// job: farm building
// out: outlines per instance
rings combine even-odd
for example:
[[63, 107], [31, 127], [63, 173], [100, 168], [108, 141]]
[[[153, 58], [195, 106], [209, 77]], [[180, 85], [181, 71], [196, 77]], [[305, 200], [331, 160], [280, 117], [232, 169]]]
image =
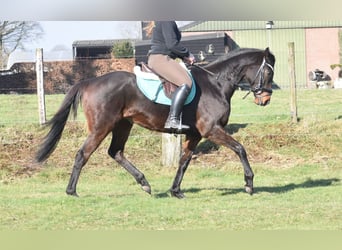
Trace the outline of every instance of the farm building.
[[73, 59], [90, 58], [98, 59], [105, 58], [110, 58], [111, 56], [111, 51], [115, 43], [122, 42], [122, 40], [109, 39], [107, 40], [82, 40], [74, 41], [72, 45], [73, 55]]
[[[137, 63], [147, 61], [147, 55], [151, 45], [149, 40], [114, 40], [84, 40], [74, 41], [72, 45], [73, 49], [73, 59], [83, 59], [81, 58], [93, 59], [110, 58], [112, 49], [115, 44], [129, 41], [133, 46], [135, 51], [134, 55], [136, 59]], [[224, 32], [211, 32], [211, 33], [187, 36], [182, 39], [182, 43], [193, 51], [197, 51], [196, 56], [199, 61], [212, 61], [222, 54], [236, 48], [237, 46], [233, 40]], [[206, 53], [212, 49], [215, 49], [210, 53]]]
[[[211, 32], [207, 33], [187, 36], [182, 37], [182, 44], [190, 49], [195, 56], [198, 62], [209, 62], [214, 60], [221, 55], [225, 53], [238, 47], [236, 43], [224, 32]], [[135, 57], [137, 62], [141, 61], [146, 62], [147, 60], [147, 55], [151, 45], [150, 40], [135, 41]]]
[[[180, 27], [182, 34], [182, 43], [190, 49], [198, 61], [210, 62], [219, 56], [232, 50], [239, 47], [247, 47], [264, 49], [268, 46], [276, 57], [275, 75], [274, 81], [281, 88], [286, 88], [289, 86], [288, 79], [288, 42], [294, 42], [295, 46], [296, 74], [297, 87], [311, 88], [316, 87], [309, 77], [310, 73], [318, 69], [324, 72], [333, 82], [338, 76], [339, 68], [332, 69], [331, 65], [341, 63], [342, 45], [342, 21], [320, 21], [315, 21], [199, 21]], [[80, 58], [108, 58], [111, 49], [115, 43], [123, 41], [119, 40], [96, 40], [94, 41], [77, 41], [73, 43], [73, 56], [75, 59]], [[136, 62], [147, 61], [147, 54], [150, 47], [150, 40], [130, 40], [135, 50], [135, 54]], [[210, 53], [210, 48], [214, 48], [213, 53]]]
[[204, 34], [208, 32], [225, 32], [234, 40], [239, 47], [250, 47], [263, 49], [269, 47], [276, 57], [275, 75], [274, 80], [276, 84], [282, 88], [286, 88], [289, 86], [288, 81], [288, 42], [295, 42], [296, 74], [297, 86], [302, 87], [312, 87], [309, 78], [309, 73], [317, 69], [325, 72], [333, 80], [338, 77], [338, 69], [331, 69], [331, 65], [341, 63], [342, 45], [342, 20], [330, 21], [316, 21], [206, 21], [194, 22], [181, 28], [183, 37]]

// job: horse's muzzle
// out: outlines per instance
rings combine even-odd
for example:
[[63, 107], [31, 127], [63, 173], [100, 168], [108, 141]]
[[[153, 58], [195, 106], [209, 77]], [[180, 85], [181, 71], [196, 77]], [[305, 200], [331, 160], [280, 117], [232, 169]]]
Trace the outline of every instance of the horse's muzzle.
[[256, 105], [264, 106], [268, 105], [270, 102], [272, 93], [272, 89], [262, 89], [262, 90], [256, 93], [254, 93], [255, 99], [254, 101]]

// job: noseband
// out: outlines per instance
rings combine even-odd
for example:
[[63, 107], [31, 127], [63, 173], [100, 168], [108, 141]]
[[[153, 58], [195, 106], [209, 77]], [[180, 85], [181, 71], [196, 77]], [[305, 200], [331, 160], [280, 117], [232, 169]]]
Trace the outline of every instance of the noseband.
[[[259, 81], [256, 87], [250, 89], [249, 92], [242, 98], [245, 99], [252, 91], [256, 97], [260, 96], [261, 94], [266, 92], [269, 95], [271, 95], [273, 91], [272, 90], [272, 89], [265, 88], [261, 85], [263, 85], [264, 78], [264, 74], [266, 66], [269, 67], [274, 73], [274, 69], [273, 66], [266, 62], [266, 60], [264, 56], [263, 61], [259, 68], [253, 81], [252, 80], [252, 85], [253, 87], [254, 83], [258, 77], [259, 77]], [[260, 75], [260, 78], [259, 76]]]

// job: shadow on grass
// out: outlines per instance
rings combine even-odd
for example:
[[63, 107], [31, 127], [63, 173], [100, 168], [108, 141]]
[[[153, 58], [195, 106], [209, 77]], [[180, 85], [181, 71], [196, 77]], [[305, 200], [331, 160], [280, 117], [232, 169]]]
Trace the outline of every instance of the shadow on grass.
[[[341, 182], [341, 180], [337, 178], [332, 178], [328, 179], [320, 179], [316, 180], [308, 179], [302, 183], [296, 184], [293, 183], [282, 186], [254, 187], [254, 194], [259, 193], [265, 192], [270, 193], [275, 193], [279, 194], [289, 192], [293, 190], [299, 189], [303, 189], [321, 187], [327, 187], [339, 182]], [[232, 189], [226, 188], [190, 188], [181, 190], [185, 193], [196, 193], [207, 190], [217, 190], [222, 192], [221, 196], [222, 195], [236, 194], [241, 193], [245, 193], [244, 187], [240, 188], [236, 188]], [[166, 192], [161, 193], [153, 195], [157, 198], [165, 198], [171, 196]]]
[[277, 193], [281, 193], [288, 192], [293, 190], [302, 188], [303, 189], [310, 188], [323, 187], [327, 187], [339, 182], [341, 182], [341, 180], [337, 178], [331, 178], [329, 179], [318, 179], [316, 180], [308, 179], [304, 182], [299, 184], [295, 184], [293, 183], [282, 186], [272, 187], [256, 187], [255, 190], [256, 193], [260, 192]]

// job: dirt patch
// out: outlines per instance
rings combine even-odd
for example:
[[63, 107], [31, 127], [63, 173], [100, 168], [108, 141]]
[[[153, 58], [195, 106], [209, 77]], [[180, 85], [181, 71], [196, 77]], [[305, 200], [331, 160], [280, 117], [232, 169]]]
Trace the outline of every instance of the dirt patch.
[[[335, 165], [342, 160], [340, 152], [341, 142], [332, 130], [325, 136], [315, 134], [316, 128], [305, 129], [305, 134], [301, 125], [294, 126], [279, 123], [266, 125], [260, 130], [260, 125], [250, 125], [233, 134], [233, 137], [245, 147], [251, 165], [260, 164], [271, 167], [281, 168], [307, 164], [318, 164], [324, 166]], [[83, 143], [86, 137], [86, 130], [83, 122], [68, 122], [64, 131], [62, 138], [55, 151], [44, 165], [35, 164], [34, 156], [39, 144], [47, 132], [38, 126], [28, 126], [20, 128], [0, 128], [0, 178], [4, 180], [29, 177], [38, 172], [45, 166], [65, 167], [67, 172], [71, 171], [75, 155]], [[135, 125], [129, 140], [126, 145], [126, 157], [141, 168], [148, 167], [145, 163], [152, 166], [160, 164], [161, 146], [161, 134], [151, 132]], [[241, 164], [237, 155], [230, 149], [222, 146], [220, 147], [205, 140], [199, 144], [190, 164], [194, 167], [198, 166], [219, 167], [234, 164], [241, 169]], [[86, 167], [116, 166], [113, 160], [108, 156], [107, 152], [110, 142], [109, 136], [91, 157]], [[153, 144], [153, 150], [146, 146]], [[337, 127], [335, 133], [340, 133]]]

